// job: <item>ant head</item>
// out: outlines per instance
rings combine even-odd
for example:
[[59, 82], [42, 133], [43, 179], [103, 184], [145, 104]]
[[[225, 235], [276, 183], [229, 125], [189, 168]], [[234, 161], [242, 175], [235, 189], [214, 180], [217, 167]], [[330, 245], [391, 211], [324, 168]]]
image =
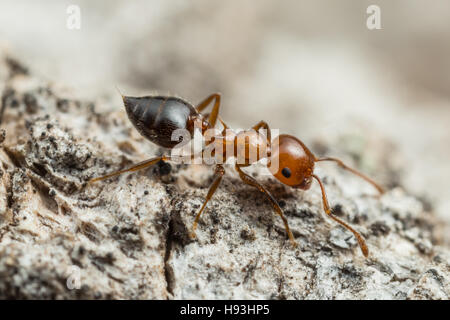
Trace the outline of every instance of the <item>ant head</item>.
[[270, 160], [268, 164], [269, 171], [282, 183], [289, 186], [306, 190], [310, 188], [312, 181], [312, 176], [314, 168], [315, 157], [307, 147], [298, 139], [290, 135], [280, 135], [272, 141], [271, 153]]

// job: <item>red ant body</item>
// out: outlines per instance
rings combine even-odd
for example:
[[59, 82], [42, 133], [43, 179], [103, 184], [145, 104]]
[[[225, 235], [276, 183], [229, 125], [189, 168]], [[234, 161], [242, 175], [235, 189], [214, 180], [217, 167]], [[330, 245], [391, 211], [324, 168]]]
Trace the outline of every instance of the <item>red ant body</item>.
[[[195, 108], [189, 103], [179, 98], [159, 96], [133, 97], [122, 96], [129, 119], [141, 134], [146, 138], [160, 146], [172, 149], [181, 141], [172, 141], [172, 133], [178, 129], [185, 129], [193, 136], [195, 122], [199, 123], [203, 134], [208, 129], [213, 129], [218, 119], [223, 123], [224, 129], [221, 134], [214, 137], [215, 151], [215, 156], [222, 157], [223, 163], [230, 157], [234, 157], [243, 159], [239, 164], [235, 161], [235, 168], [243, 182], [256, 188], [265, 195], [282, 220], [291, 243], [295, 246], [296, 243], [288, 224], [278, 203], [268, 190], [252, 177], [244, 172], [242, 168], [250, 165], [261, 159], [261, 157], [252, 158], [248, 155], [256, 152], [259, 156], [263, 152], [268, 160], [267, 166], [272, 175], [282, 183], [291, 187], [306, 190], [310, 188], [313, 179], [318, 181], [322, 194], [323, 208], [327, 215], [353, 233], [357, 240], [364, 256], [368, 257], [368, 249], [362, 236], [345, 222], [334, 216], [330, 208], [322, 182], [314, 173], [315, 162], [328, 161], [334, 161], [343, 168], [359, 176], [374, 186], [381, 194], [384, 190], [371, 179], [359, 172], [347, 166], [339, 159], [331, 158], [318, 158], [298, 139], [289, 135], [281, 135], [272, 141], [269, 127], [264, 120], [253, 126], [251, 131], [245, 131], [231, 136], [224, 133], [228, 127], [219, 117], [220, 95], [216, 93], [209, 96]], [[201, 214], [222, 180], [225, 170], [222, 164], [216, 164], [214, 178], [203, 204], [195, 218], [191, 235], [195, 238], [195, 231]], [[162, 160], [171, 160], [171, 156], [161, 156], [144, 161], [129, 168], [100, 177], [92, 179], [88, 182], [93, 182], [106, 179], [127, 172], [136, 171], [152, 165]], [[213, 108], [207, 119], [201, 112], [214, 100]], [[260, 129], [266, 129], [266, 137], [260, 133]], [[276, 161], [279, 165], [273, 168], [270, 164]]]

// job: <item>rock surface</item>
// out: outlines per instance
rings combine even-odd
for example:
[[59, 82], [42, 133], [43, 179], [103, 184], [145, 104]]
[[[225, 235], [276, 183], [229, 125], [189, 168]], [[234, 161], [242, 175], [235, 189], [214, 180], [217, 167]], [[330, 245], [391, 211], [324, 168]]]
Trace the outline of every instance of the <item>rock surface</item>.
[[[10, 58], [0, 57], [1, 122], [0, 141], [0, 298], [195, 299], [450, 299], [450, 250], [441, 245], [441, 222], [434, 216], [432, 206], [406, 193], [395, 182], [395, 164], [378, 161], [371, 168], [386, 185], [394, 187], [380, 197], [362, 181], [330, 165], [320, 167], [317, 172], [324, 180], [330, 202], [338, 216], [352, 224], [366, 238], [370, 252], [368, 260], [363, 257], [350, 233], [323, 215], [319, 188], [315, 185], [307, 192], [286, 188], [268, 176], [264, 168], [257, 167], [247, 170], [270, 189], [282, 206], [298, 244], [297, 248], [292, 247], [286, 237], [282, 222], [259, 192], [241, 183], [231, 167], [200, 221], [195, 241], [188, 236], [195, 215], [202, 203], [212, 176], [211, 168], [200, 165], [158, 165], [138, 173], [128, 174], [92, 185], [85, 184], [88, 179], [138, 162], [164, 151], [141, 137], [128, 120], [122, 107], [107, 101], [81, 102], [67, 92], [33, 76], [21, 64]], [[353, 165], [363, 166], [366, 155], [360, 150]], [[319, 150], [323, 141], [318, 141], [315, 148]]]

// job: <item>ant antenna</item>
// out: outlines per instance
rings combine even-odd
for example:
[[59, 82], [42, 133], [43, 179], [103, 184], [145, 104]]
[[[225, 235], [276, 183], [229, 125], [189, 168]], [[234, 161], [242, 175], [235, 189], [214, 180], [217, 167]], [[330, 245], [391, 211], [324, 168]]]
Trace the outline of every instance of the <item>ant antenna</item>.
[[316, 158], [315, 160], [316, 162], [325, 161], [331, 161], [335, 162], [342, 168], [348, 171], [349, 171], [363, 179], [377, 189], [380, 194], [384, 194], [384, 189], [373, 180], [360, 172], [346, 165], [340, 160], [336, 158], [327, 157], [325, 158]]

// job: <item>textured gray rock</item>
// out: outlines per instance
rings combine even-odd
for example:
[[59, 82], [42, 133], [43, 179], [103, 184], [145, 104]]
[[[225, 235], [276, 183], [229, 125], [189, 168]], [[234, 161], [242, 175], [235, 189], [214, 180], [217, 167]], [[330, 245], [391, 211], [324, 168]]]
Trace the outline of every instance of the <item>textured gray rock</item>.
[[[361, 255], [353, 235], [323, 215], [319, 188], [315, 185], [307, 192], [287, 188], [264, 174], [264, 168], [256, 167], [248, 170], [271, 190], [282, 206], [298, 243], [297, 249], [290, 246], [281, 221], [261, 194], [241, 182], [231, 168], [227, 168], [227, 174], [199, 224], [196, 241], [188, 236], [195, 214], [202, 203], [211, 179], [212, 169], [201, 165], [172, 165], [170, 174], [166, 166], [158, 166], [91, 185], [84, 183], [90, 178], [121, 168], [163, 152], [138, 134], [128, 120], [122, 107], [109, 101], [81, 102], [68, 93], [32, 76], [16, 61], [2, 57], [0, 64], [0, 82], [3, 116], [0, 134], [0, 298], [52, 298], [213, 299], [450, 299], [450, 250], [440, 245], [440, 223], [430, 207], [397, 186], [380, 197], [362, 181], [330, 165], [321, 167], [317, 173], [323, 178], [331, 204], [339, 216], [353, 225], [366, 239], [371, 253], [367, 260]], [[376, 162], [373, 171], [384, 175], [396, 170], [387, 162]], [[385, 178], [387, 185], [397, 185]]]

